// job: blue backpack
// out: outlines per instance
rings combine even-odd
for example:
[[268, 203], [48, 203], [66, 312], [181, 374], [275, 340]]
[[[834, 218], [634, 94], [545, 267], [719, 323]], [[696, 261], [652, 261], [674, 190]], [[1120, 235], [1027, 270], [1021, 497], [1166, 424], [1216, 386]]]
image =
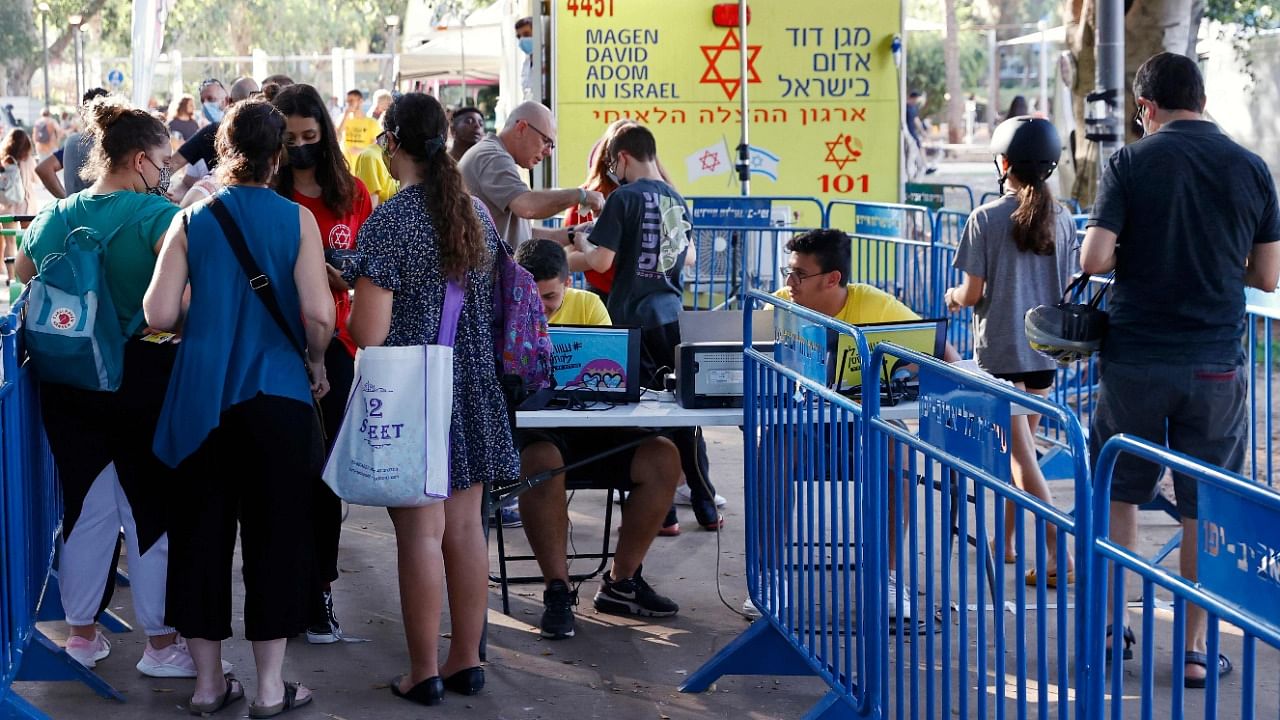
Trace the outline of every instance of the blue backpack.
[[[67, 233], [63, 251], [45, 256], [27, 287], [27, 309], [23, 330], [26, 351], [42, 381], [67, 385], [91, 391], [115, 391], [121, 385], [125, 342], [129, 334], [121, 330], [106, 280], [106, 249], [121, 227], [104, 235], [92, 228], [77, 225]], [[141, 310], [131, 324], [130, 331], [136, 330], [143, 322]], [[68, 228], [72, 228], [63, 203], [58, 209]]]

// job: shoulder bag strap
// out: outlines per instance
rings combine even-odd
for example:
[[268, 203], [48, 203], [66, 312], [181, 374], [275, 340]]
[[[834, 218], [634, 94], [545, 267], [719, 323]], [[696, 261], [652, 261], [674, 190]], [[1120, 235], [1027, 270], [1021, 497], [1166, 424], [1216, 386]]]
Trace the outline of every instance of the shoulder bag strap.
[[305, 348], [286, 320], [266, 274], [262, 272], [250, 252], [243, 234], [227, 208], [220, 198], [215, 197], [208, 206], [219, 223], [227, 240], [248, 280], [250, 287], [263, 304], [271, 317], [290, 341], [305, 363], [307, 359]]
[[454, 346], [457, 328], [464, 299], [464, 292], [460, 284], [452, 280], [448, 280], [446, 288], [440, 326], [437, 338], [438, 345]]

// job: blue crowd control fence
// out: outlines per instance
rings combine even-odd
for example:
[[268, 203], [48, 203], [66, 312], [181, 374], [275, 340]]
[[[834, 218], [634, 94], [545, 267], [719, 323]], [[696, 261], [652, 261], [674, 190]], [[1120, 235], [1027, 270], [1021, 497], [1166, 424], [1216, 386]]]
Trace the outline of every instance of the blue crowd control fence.
[[[889, 642], [877, 644], [868, 665], [882, 670], [873, 696], [884, 717], [1067, 718], [1073, 713], [1071, 688], [1081, 687], [1081, 668], [1072, 662], [1085, 641], [1084, 627], [1071, 605], [1075, 593], [1062, 572], [1053, 588], [1047, 568], [1068, 568], [1068, 555], [1081, 556], [1089, 530], [1087, 517], [1073, 516], [1012, 486], [1013, 458], [1036, 462], [1029, 435], [1013, 434], [1028, 412], [1052, 417], [1066, 429], [1075, 468], [1076, 507], [1088, 507], [1091, 492], [1085, 435], [1070, 411], [998, 381], [962, 371], [931, 357], [886, 342], [873, 347], [869, 366], [900, 362], [918, 365], [920, 381], [918, 408], [912, 425], [889, 421], [875, 380], [863, 389], [866, 430], [865, 491], [869, 505], [861, 539], [888, 538], [888, 542], [873, 543], [869, 567], [886, 569], [890, 583], [868, 583], [880, 595], [872, 605], [880, 613], [871, 632], [890, 632]], [[1006, 565], [1005, 513], [1013, 506], [1015, 563]], [[1088, 571], [1077, 562], [1075, 581], [1087, 585]], [[1045, 542], [1056, 534], [1056, 553], [1050, 555]], [[1028, 570], [1036, 574], [1028, 587]]]
[[1249, 477], [1256, 482], [1275, 487], [1276, 450], [1277, 417], [1280, 411], [1276, 404], [1276, 365], [1280, 363], [1280, 338], [1276, 335], [1280, 326], [1275, 321], [1280, 319], [1280, 293], [1263, 294], [1249, 291], [1246, 306], [1246, 339], [1249, 362], [1249, 433], [1250, 441], [1247, 462]]
[[907, 204], [924, 206], [934, 212], [944, 209], [954, 209], [969, 213], [975, 208], [973, 191], [969, 186], [960, 184], [936, 183], [906, 183], [904, 190], [904, 199]]
[[[1280, 712], [1273, 692], [1259, 698], [1258, 686], [1274, 688], [1274, 676], [1258, 668], [1273, 665], [1280, 643], [1280, 496], [1271, 489], [1140, 439], [1122, 435], [1110, 439], [1100, 452], [1092, 511], [1095, 536], [1091, 541], [1088, 561], [1093, 581], [1087, 588], [1086, 624], [1089, 630], [1086, 665], [1094, 669], [1088, 686], [1090, 719], [1108, 717], [1118, 720], [1125, 712], [1124, 701], [1138, 699], [1141, 717], [1187, 717], [1195, 704], [1203, 707], [1203, 717], [1257, 718], [1260, 700], [1266, 703], [1261, 715], [1275, 718]], [[1194, 478], [1198, 488], [1197, 553], [1198, 579], [1193, 582], [1140, 556], [1111, 538], [1109, 493], [1118, 459], [1123, 455], [1139, 458]], [[1211, 660], [1203, 696], [1188, 697], [1184, 690], [1185, 667], [1182, 648], [1186, 646], [1190, 606], [1197, 606], [1207, 612], [1206, 655], [1215, 660], [1220, 652], [1235, 658], [1240, 706], [1227, 708], [1219, 693], [1227, 684], [1219, 680]], [[1143, 600], [1135, 630], [1138, 672], [1125, 668], [1121, 658], [1126, 649], [1120, 631], [1107, 638], [1105, 627], [1125, 627], [1125, 594], [1119, 580], [1126, 571], [1139, 577]], [[1258, 640], [1265, 644], [1269, 663], [1260, 663]], [[1156, 600], [1171, 598], [1171, 612]]]
[[962, 357], [972, 357], [973, 349], [972, 325], [973, 307], [965, 308], [957, 313], [949, 313], [943, 297], [947, 288], [958, 285], [963, 278], [963, 273], [952, 266], [954, 262], [968, 214], [953, 210], [942, 210], [935, 213], [933, 229], [934, 306], [930, 314], [934, 317], [947, 317], [949, 321], [947, 327], [947, 339]]
[[70, 657], [36, 626], [42, 602], [46, 602], [50, 571], [61, 525], [61, 499], [55, 480], [56, 472], [40, 418], [37, 385], [31, 368], [20, 364], [21, 353], [18, 345], [20, 318], [25, 299], [20, 299], [9, 316], [0, 320], [0, 365], [3, 369], [3, 382], [0, 386], [0, 452], [0, 602], [0, 717], [41, 718], [47, 717], [12, 690], [13, 681], [80, 680], [104, 697], [124, 700], [112, 687]]
[[936, 307], [932, 268], [932, 238], [933, 226], [928, 209], [922, 206], [835, 200], [828, 204], [828, 227], [842, 229], [852, 237], [852, 268], [850, 281], [870, 284], [896, 297], [917, 313], [928, 316]]
[[[746, 336], [744, 395], [746, 561], [749, 595], [764, 616], [687, 680], [681, 691], [698, 693], [725, 674], [818, 675], [832, 688], [805, 718], [866, 716], [868, 653], [880, 642], [865, 630], [867, 579], [876, 576], [862, 570], [869, 547], [862, 530], [866, 509], [860, 497], [862, 416], [858, 404], [827, 389], [824, 354], [831, 334], [850, 345], [860, 358], [866, 357], [866, 341], [855, 327], [754, 291], [743, 320]], [[751, 348], [751, 315], [757, 302], [774, 310], [776, 352], [772, 356]]]
[[787, 264], [786, 244], [794, 234], [826, 226], [826, 208], [819, 199], [811, 197], [778, 196], [737, 198], [715, 197], [689, 197], [692, 222], [690, 237], [694, 250], [693, 265], [684, 271], [685, 306], [696, 309], [741, 308], [746, 292], [752, 289], [772, 291], [781, 286], [780, 268]]

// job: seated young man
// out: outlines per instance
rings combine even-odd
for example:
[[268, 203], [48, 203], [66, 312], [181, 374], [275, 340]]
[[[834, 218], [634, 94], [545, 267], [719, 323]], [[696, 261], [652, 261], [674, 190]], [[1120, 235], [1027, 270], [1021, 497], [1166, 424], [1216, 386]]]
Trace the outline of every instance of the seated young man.
[[[635, 447], [609, 454], [567, 474], [577, 478], [611, 478], [615, 489], [628, 491], [613, 562], [593, 600], [598, 612], [668, 618], [678, 613], [678, 604], [654, 591], [641, 575], [642, 562], [671, 505], [681, 473], [680, 456], [672, 441], [656, 436]], [[545, 580], [544, 611], [540, 621], [541, 635], [551, 640], [575, 636], [574, 606], [578, 596], [569, 583], [567, 560], [568, 512], [566, 501], [566, 473], [559, 473], [519, 496], [519, 508], [525, 532]], [[535, 239], [521, 245], [515, 259], [535, 276], [548, 319], [553, 324], [611, 324], [609, 315], [596, 294], [567, 287], [569, 272], [564, 250], [555, 241]], [[521, 430], [520, 434], [522, 474], [529, 477], [584, 460], [606, 448], [615, 447], [643, 437], [647, 433], [612, 429]]]

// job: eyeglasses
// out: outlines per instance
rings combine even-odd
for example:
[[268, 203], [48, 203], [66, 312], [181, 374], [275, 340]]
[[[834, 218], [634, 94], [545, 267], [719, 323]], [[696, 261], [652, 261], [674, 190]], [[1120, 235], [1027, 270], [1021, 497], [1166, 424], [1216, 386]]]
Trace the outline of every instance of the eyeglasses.
[[556, 147], [555, 141], [549, 136], [531, 123], [526, 120], [525, 122], [526, 126], [534, 130], [542, 138], [544, 146], [549, 150], [554, 151]]
[[1135, 113], [1133, 118], [1133, 122], [1136, 127], [1137, 133], [1139, 137], [1145, 136], [1145, 127], [1143, 123], [1143, 107], [1141, 104], [1137, 104]]
[[400, 140], [397, 133], [391, 130], [384, 130], [375, 137], [375, 144], [384, 149], [388, 149], [388, 143], [387, 138], [394, 138], [399, 144]]
[[779, 269], [785, 282], [797, 285], [801, 284], [807, 279], [821, 275], [826, 274], [831, 271], [826, 271], [814, 273], [807, 273], [801, 270], [790, 267], [783, 267]]
[[210, 78], [202, 81], [199, 87], [199, 91], [202, 91], [208, 87], [214, 85], [218, 85], [219, 87], [223, 87], [221, 81], [215, 78]]

